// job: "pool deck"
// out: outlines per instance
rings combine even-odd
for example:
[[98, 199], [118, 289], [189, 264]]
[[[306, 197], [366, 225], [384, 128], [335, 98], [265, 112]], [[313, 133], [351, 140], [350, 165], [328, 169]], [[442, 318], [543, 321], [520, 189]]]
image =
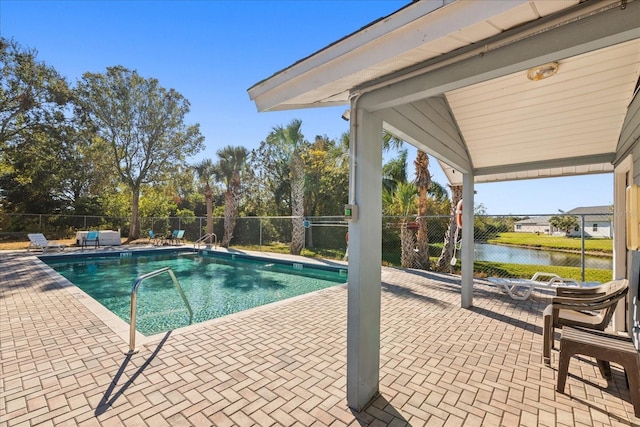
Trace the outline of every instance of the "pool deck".
[[83, 293], [50, 270], [31, 253], [0, 252], [0, 426], [66, 425], [97, 426], [269, 426], [273, 425], [328, 426], [420, 426], [517, 426], [640, 426], [640, 419], [635, 418], [623, 372], [613, 364], [614, 378], [609, 382], [601, 377], [593, 359], [573, 358], [565, 395], [555, 392], [558, 352], [553, 350], [551, 369], [542, 362], [542, 312], [550, 297], [536, 292], [528, 301], [515, 301], [492, 286], [479, 284], [474, 287], [474, 308], [460, 309], [460, 279], [456, 276], [412, 270], [382, 268], [382, 298], [380, 394], [367, 409], [359, 414], [348, 409], [345, 396], [347, 287], [339, 286], [145, 339], [138, 354], [127, 356], [128, 342], [123, 336], [122, 325], [107, 316]]

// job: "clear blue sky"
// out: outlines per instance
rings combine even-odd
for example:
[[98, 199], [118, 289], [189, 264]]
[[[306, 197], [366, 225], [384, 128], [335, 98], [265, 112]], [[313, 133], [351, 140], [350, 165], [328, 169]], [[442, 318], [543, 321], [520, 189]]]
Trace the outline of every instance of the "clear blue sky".
[[[387, 15], [407, 4], [408, 0], [380, 1], [319, 0], [313, 1], [70, 1], [0, 0], [0, 36], [14, 39], [24, 47], [36, 49], [40, 60], [54, 67], [73, 84], [86, 72], [104, 72], [108, 66], [120, 65], [137, 70], [144, 78], [156, 77], [164, 88], [175, 88], [191, 102], [191, 112], [186, 121], [200, 124], [207, 148], [194, 161], [204, 158], [216, 159], [215, 150], [227, 145], [243, 145], [250, 149], [257, 147], [275, 125], [285, 125], [295, 118], [303, 120], [303, 133], [310, 141], [318, 134], [337, 139], [349, 126], [340, 116], [346, 107], [259, 113], [247, 94], [248, 87], [379, 18]], [[554, 213], [582, 206], [608, 205], [613, 203], [613, 178], [611, 174], [580, 177], [523, 181], [477, 185], [476, 204], [482, 203], [490, 214]], [[432, 173], [436, 181], [445, 184], [446, 180], [432, 158]], [[409, 156], [411, 163], [415, 152], [411, 150]]]

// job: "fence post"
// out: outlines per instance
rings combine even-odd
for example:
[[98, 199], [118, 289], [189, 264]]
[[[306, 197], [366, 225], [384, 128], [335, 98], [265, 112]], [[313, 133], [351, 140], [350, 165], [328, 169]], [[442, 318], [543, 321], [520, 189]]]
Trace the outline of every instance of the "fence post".
[[260, 252], [262, 252], [262, 217], [259, 217], [259, 244]]

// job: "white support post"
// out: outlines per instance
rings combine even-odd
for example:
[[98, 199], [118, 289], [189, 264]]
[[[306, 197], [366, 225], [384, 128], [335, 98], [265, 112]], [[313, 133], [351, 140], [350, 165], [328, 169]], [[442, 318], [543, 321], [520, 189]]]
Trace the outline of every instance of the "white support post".
[[463, 173], [463, 204], [462, 223], [463, 221], [462, 234], [461, 263], [462, 268], [461, 275], [461, 308], [469, 308], [473, 306], [473, 285], [474, 239], [474, 219], [473, 215], [474, 201], [474, 176], [470, 173]]
[[378, 392], [379, 382], [380, 342], [381, 279], [382, 201], [381, 181], [382, 171], [382, 121], [368, 112], [356, 108], [356, 101], [352, 99], [351, 110], [350, 161], [350, 203], [358, 206], [357, 218], [349, 224], [348, 308], [347, 327], [347, 402], [349, 407], [358, 411], [362, 410]]
[[[613, 226], [614, 230], [613, 235], [613, 275], [612, 279], [626, 278], [630, 278], [631, 268], [630, 255], [627, 251], [626, 246], [626, 223], [627, 219], [626, 204], [626, 187], [631, 181], [628, 164], [631, 162], [625, 162], [626, 166], [618, 167], [614, 172], [614, 201]], [[618, 331], [625, 331], [627, 320], [627, 309], [625, 299], [618, 302], [612, 321], [613, 330]]]

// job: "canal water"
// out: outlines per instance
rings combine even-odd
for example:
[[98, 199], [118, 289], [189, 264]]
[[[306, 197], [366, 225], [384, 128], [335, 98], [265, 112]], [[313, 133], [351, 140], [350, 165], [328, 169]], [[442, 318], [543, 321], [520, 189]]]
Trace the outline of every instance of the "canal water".
[[[482, 261], [501, 262], [508, 263], [558, 266], [565, 266], [580, 267], [581, 263], [581, 258], [580, 254], [547, 251], [523, 248], [518, 248], [506, 246], [476, 243], [475, 246], [475, 260]], [[612, 270], [612, 258], [597, 257], [585, 255], [585, 268], [591, 268]]]

